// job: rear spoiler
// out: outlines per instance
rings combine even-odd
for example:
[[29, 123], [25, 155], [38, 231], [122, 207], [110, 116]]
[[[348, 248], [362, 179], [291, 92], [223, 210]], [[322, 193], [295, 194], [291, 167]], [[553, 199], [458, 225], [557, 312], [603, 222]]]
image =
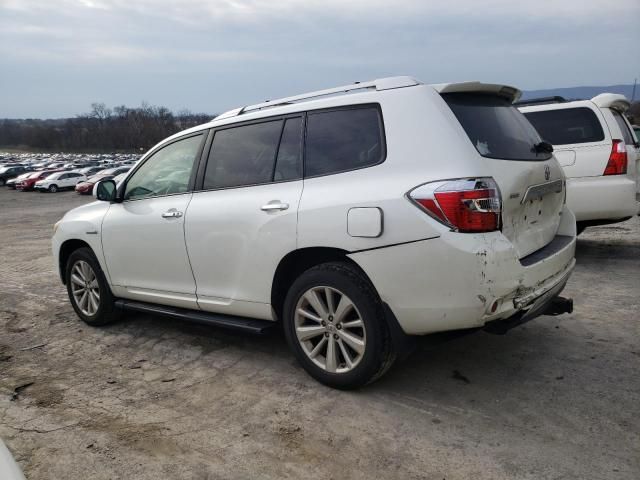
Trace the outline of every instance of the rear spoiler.
[[462, 92], [475, 93], [494, 93], [507, 99], [512, 103], [516, 101], [521, 97], [522, 93], [520, 90], [514, 87], [500, 84], [487, 84], [476, 81], [471, 81], [467, 82], [439, 84], [429, 85], [439, 93], [457, 93]]
[[609, 108], [614, 109], [622, 113], [626, 112], [630, 107], [630, 102], [624, 95], [618, 94], [608, 93], [604, 93], [596, 96], [591, 99], [592, 102], [596, 104], [600, 108]]

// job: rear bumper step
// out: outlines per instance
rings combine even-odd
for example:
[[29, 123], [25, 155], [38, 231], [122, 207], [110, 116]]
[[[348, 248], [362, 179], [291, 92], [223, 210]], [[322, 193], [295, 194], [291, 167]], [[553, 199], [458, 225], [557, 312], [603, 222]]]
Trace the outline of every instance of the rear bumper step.
[[128, 311], [133, 311], [155, 315], [169, 317], [181, 320], [224, 328], [249, 333], [256, 335], [262, 335], [268, 332], [275, 324], [275, 322], [264, 320], [234, 316], [198, 311], [128, 300], [119, 299], [115, 303], [117, 308]]

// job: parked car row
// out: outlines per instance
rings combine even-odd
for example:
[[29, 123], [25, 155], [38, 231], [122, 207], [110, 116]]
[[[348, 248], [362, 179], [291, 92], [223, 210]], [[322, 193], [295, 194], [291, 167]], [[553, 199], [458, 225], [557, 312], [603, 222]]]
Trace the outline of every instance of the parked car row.
[[[139, 159], [139, 155], [133, 154], [88, 155], [72, 154], [36, 154], [20, 153], [16, 154], [0, 153], [0, 186], [7, 186], [12, 189], [49, 191], [54, 192], [62, 189], [75, 188], [76, 184], [84, 181], [88, 178], [106, 171], [111, 174], [116, 170], [116, 175], [132, 168]], [[47, 177], [56, 174], [52, 182], [48, 182]], [[79, 190], [79, 193], [91, 193], [84, 190]]]
[[46, 170], [22, 173], [16, 177], [11, 178], [4, 183], [9, 188], [24, 191], [38, 191], [54, 193], [63, 190], [73, 189], [80, 194], [91, 194], [95, 183], [101, 179], [111, 179], [130, 170], [131, 166], [121, 166], [114, 168], [104, 169], [93, 167], [89, 167], [77, 170], [70, 171], [62, 170]]

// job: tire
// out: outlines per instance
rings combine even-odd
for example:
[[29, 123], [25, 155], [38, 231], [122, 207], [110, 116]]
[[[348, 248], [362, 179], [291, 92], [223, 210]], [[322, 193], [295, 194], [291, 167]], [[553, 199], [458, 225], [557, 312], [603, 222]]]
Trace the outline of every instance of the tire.
[[[77, 315], [86, 323], [93, 326], [99, 326], [114, 322], [120, 318], [120, 312], [115, 306], [115, 300], [101, 268], [91, 249], [85, 247], [74, 251], [70, 256], [65, 267], [65, 278], [69, 299]], [[86, 280], [90, 281], [85, 283], [85, 289], [79, 288], [79, 280]], [[94, 302], [90, 302], [90, 299], [96, 300], [95, 294], [96, 290], [98, 294], [97, 309]], [[82, 293], [83, 289], [87, 295], [85, 304], [82, 300]], [[93, 293], [87, 291], [87, 285]], [[86, 268], [90, 267], [90, 273]]]
[[48, 190], [50, 193], [54, 193], [58, 192], [58, 186], [54, 184], [53, 184], [49, 186]]
[[[312, 377], [325, 385], [340, 389], [353, 389], [375, 381], [389, 369], [395, 359], [389, 329], [385, 319], [382, 303], [370, 282], [357, 268], [347, 263], [333, 262], [319, 265], [307, 270], [294, 281], [285, 299], [283, 318], [283, 326], [288, 344], [299, 362]], [[330, 362], [329, 343], [333, 344], [334, 362]], [[316, 319], [298, 313], [300, 309], [312, 314]], [[341, 306], [343, 300], [352, 306], [345, 311]], [[310, 336], [306, 339], [299, 339], [299, 335]], [[356, 346], [359, 352], [351, 346]]]
[[0, 178], [0, 186], [4, 186], [6, 182], [5, 179]]

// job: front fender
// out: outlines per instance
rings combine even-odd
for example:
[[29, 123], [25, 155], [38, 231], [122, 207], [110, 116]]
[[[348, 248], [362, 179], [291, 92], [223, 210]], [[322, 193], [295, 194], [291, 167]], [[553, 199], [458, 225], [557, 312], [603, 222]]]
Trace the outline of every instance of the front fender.
[[93, 202], [93, 203], [74, 209], [67, 213], [59, 223], [52, 239], [52, 250], [55, 261], [56, 268], [62, 277], [63, 273], [60, 263], [61, 250], [66, 243], [71, 241], [82, 242], [88, 245], [94, 253], [109, 283], [111, 282], [103, 253], [101, 237], [101, 233], [102, 222], [109, 208], [109, 204], [104, 202]]

